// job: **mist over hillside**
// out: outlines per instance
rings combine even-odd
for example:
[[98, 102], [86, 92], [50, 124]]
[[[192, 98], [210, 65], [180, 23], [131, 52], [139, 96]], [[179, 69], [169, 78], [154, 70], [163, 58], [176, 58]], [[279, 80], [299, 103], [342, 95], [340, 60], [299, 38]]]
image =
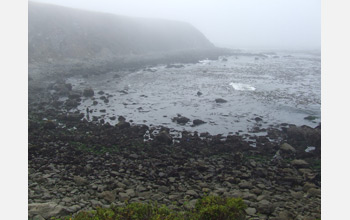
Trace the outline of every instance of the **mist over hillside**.
[[104, 13], [80, 10], [54, 5], [33, 2], [29, 2], [28, 29], [28, 48], [29, 62], [37, 62], [50, 60], [81, 59], [107, 58], [108, 57], [143, 55], [149, 53], [170, 52], [182, 50], [215, 49], [215, 47], [203, 34], [190, 24], [182, 22], [168, 20], [145, 18], [135, 18]]

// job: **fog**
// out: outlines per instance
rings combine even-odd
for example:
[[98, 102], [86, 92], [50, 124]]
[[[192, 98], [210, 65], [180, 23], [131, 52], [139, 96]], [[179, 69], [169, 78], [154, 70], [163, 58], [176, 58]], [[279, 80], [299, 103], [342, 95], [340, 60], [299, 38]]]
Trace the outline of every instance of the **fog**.
[[37, 2], [49, 3], [71, 7], [137, 17], [148, 17], [169, 19], [189, 22], [202, 32], [212, 42], [217, 46], [223, 46], [243, 49], [247, 48], [270, 49], [319, 49], [321, 44], [321, 2], [318, 0], [268, 0], [264, 1], [258, 0], [222, 0], [218, 1], [210, 0], [170, 0], [166, 1], [158, 0], [130, 0], [126, 1], [114, 0], [41, 0]]

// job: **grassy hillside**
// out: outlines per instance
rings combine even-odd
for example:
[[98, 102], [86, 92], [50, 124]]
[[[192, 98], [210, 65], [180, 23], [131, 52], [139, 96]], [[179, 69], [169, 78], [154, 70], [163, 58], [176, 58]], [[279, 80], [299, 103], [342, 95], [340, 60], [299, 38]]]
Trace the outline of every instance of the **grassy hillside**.
[[29, 2], [28, 29], [28, 44], [29, 62], [36, 61], [43, 61], [51, 59], [59, 60], [70, 59], [95, 58], [132, 55], [140, 55], [152, 52], [165, 52], [188, 49], [205, 49], [214, 48], [213, 44], [209, 42], [201, 32], [188, 23], [175, 21], [156, 19], [134, 18], [104, 13], [73, 9], [60, 6], [39, 3], [33, 2]]

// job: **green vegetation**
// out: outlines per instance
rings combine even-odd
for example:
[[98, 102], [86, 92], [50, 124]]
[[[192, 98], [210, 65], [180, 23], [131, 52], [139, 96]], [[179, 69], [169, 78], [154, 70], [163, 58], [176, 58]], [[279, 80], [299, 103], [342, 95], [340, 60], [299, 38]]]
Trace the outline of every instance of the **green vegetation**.
[[209, 196], [203, 198], [199, 200], [196, 204], [195, 212], [193, 214], [194, 218], [190, 218], [193, 219], [210, 220], [215, 219], [219, 220], [230, 219], [234, 220], [245, 219], [245, 214], [244, 210], [246, 206], [241, 198], [223, 198], [215, 196]]
[[[133, 203], [128, 204], [124, 207], [98, 208], [92, 211], [85, 211], [81, 212], [74, 217], [66, 217], [62, 220], [136, 220], [207, 220], [238, 220], [245, 219], [245, 214], [244, 210], [246, 206], [241, 198], [223, 198], [216, 196], [208, 196], [198, 200], [193, 210], [183, 211], [177, 211], [169, 209], [166, 205], [159, 206], [157, 203], [153, 204]], [[51, 219], [59, 220], [56, 217]]]
[[316, 171], [321, 172], [321, 160], [320, 159], [316, 159], [310, 164], [312, 164], [311, 166], [311, 170], [312, 169]]

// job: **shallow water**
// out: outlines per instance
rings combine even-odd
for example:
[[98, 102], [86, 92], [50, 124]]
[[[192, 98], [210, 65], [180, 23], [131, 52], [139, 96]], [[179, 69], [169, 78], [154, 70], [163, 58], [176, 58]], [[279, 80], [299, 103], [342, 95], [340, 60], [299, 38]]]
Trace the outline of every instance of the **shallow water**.
[[[86, 79], [76, 78], [70, 78], [69, 82], [77, 89], [83, 89], [91, 86], [95, 91], [95, 99], [99, 102], [94, 107], [92, 99], [88, 98], [84, 99], [78, 109], [84, 112], [87, 107], [94, 112], [88, 116], [102, 116], [107, 123], [116, 124], [118, 120], [109, 120], [110, 116], [122, 116], [136, 124], [145, 124], [151, 126], [166, 126], [180, 131], [185, 130], [227, 135], [236, 132], [245, 133], [257, 126], [265, 128], [283, 123], [299, 125], [308, 125], [314, 127], [320, 122], [321, 88], [321, 60], [320, 55], [295, 53], [278, 53], [278, 57], [270, 55], [266, 58], [257, 58], [250, 56], [227, 57], [227, 61], [220, 60], [212, 61], [205, 60], [196, 64], [187, 64], [182, 68], [167, 68], [163, 65], [135, 72], [111, 72], [105, 75], [93, 76]], [[171, 121], [179, 114], [191, 120], [185, 125], [180, 125]], [[100, 99], [100, 95], [96, 93], [101, 90], [105, 92], [104, 96], [112, 95], [107, 103]], [[194, 119], [201, 119], [207, 123], [195, 127], [191, 126]], [[313, 122], [303, 118], [309, 115], [317, 117]], [[226, 99], [227, 103], [215, 103], [216, 98]], [[255, 121], [258, 116], [262, 121]], [[107, 112], [100, 112], [103, 108]], [[203, 93], [198, 96], [197, 92]]]

